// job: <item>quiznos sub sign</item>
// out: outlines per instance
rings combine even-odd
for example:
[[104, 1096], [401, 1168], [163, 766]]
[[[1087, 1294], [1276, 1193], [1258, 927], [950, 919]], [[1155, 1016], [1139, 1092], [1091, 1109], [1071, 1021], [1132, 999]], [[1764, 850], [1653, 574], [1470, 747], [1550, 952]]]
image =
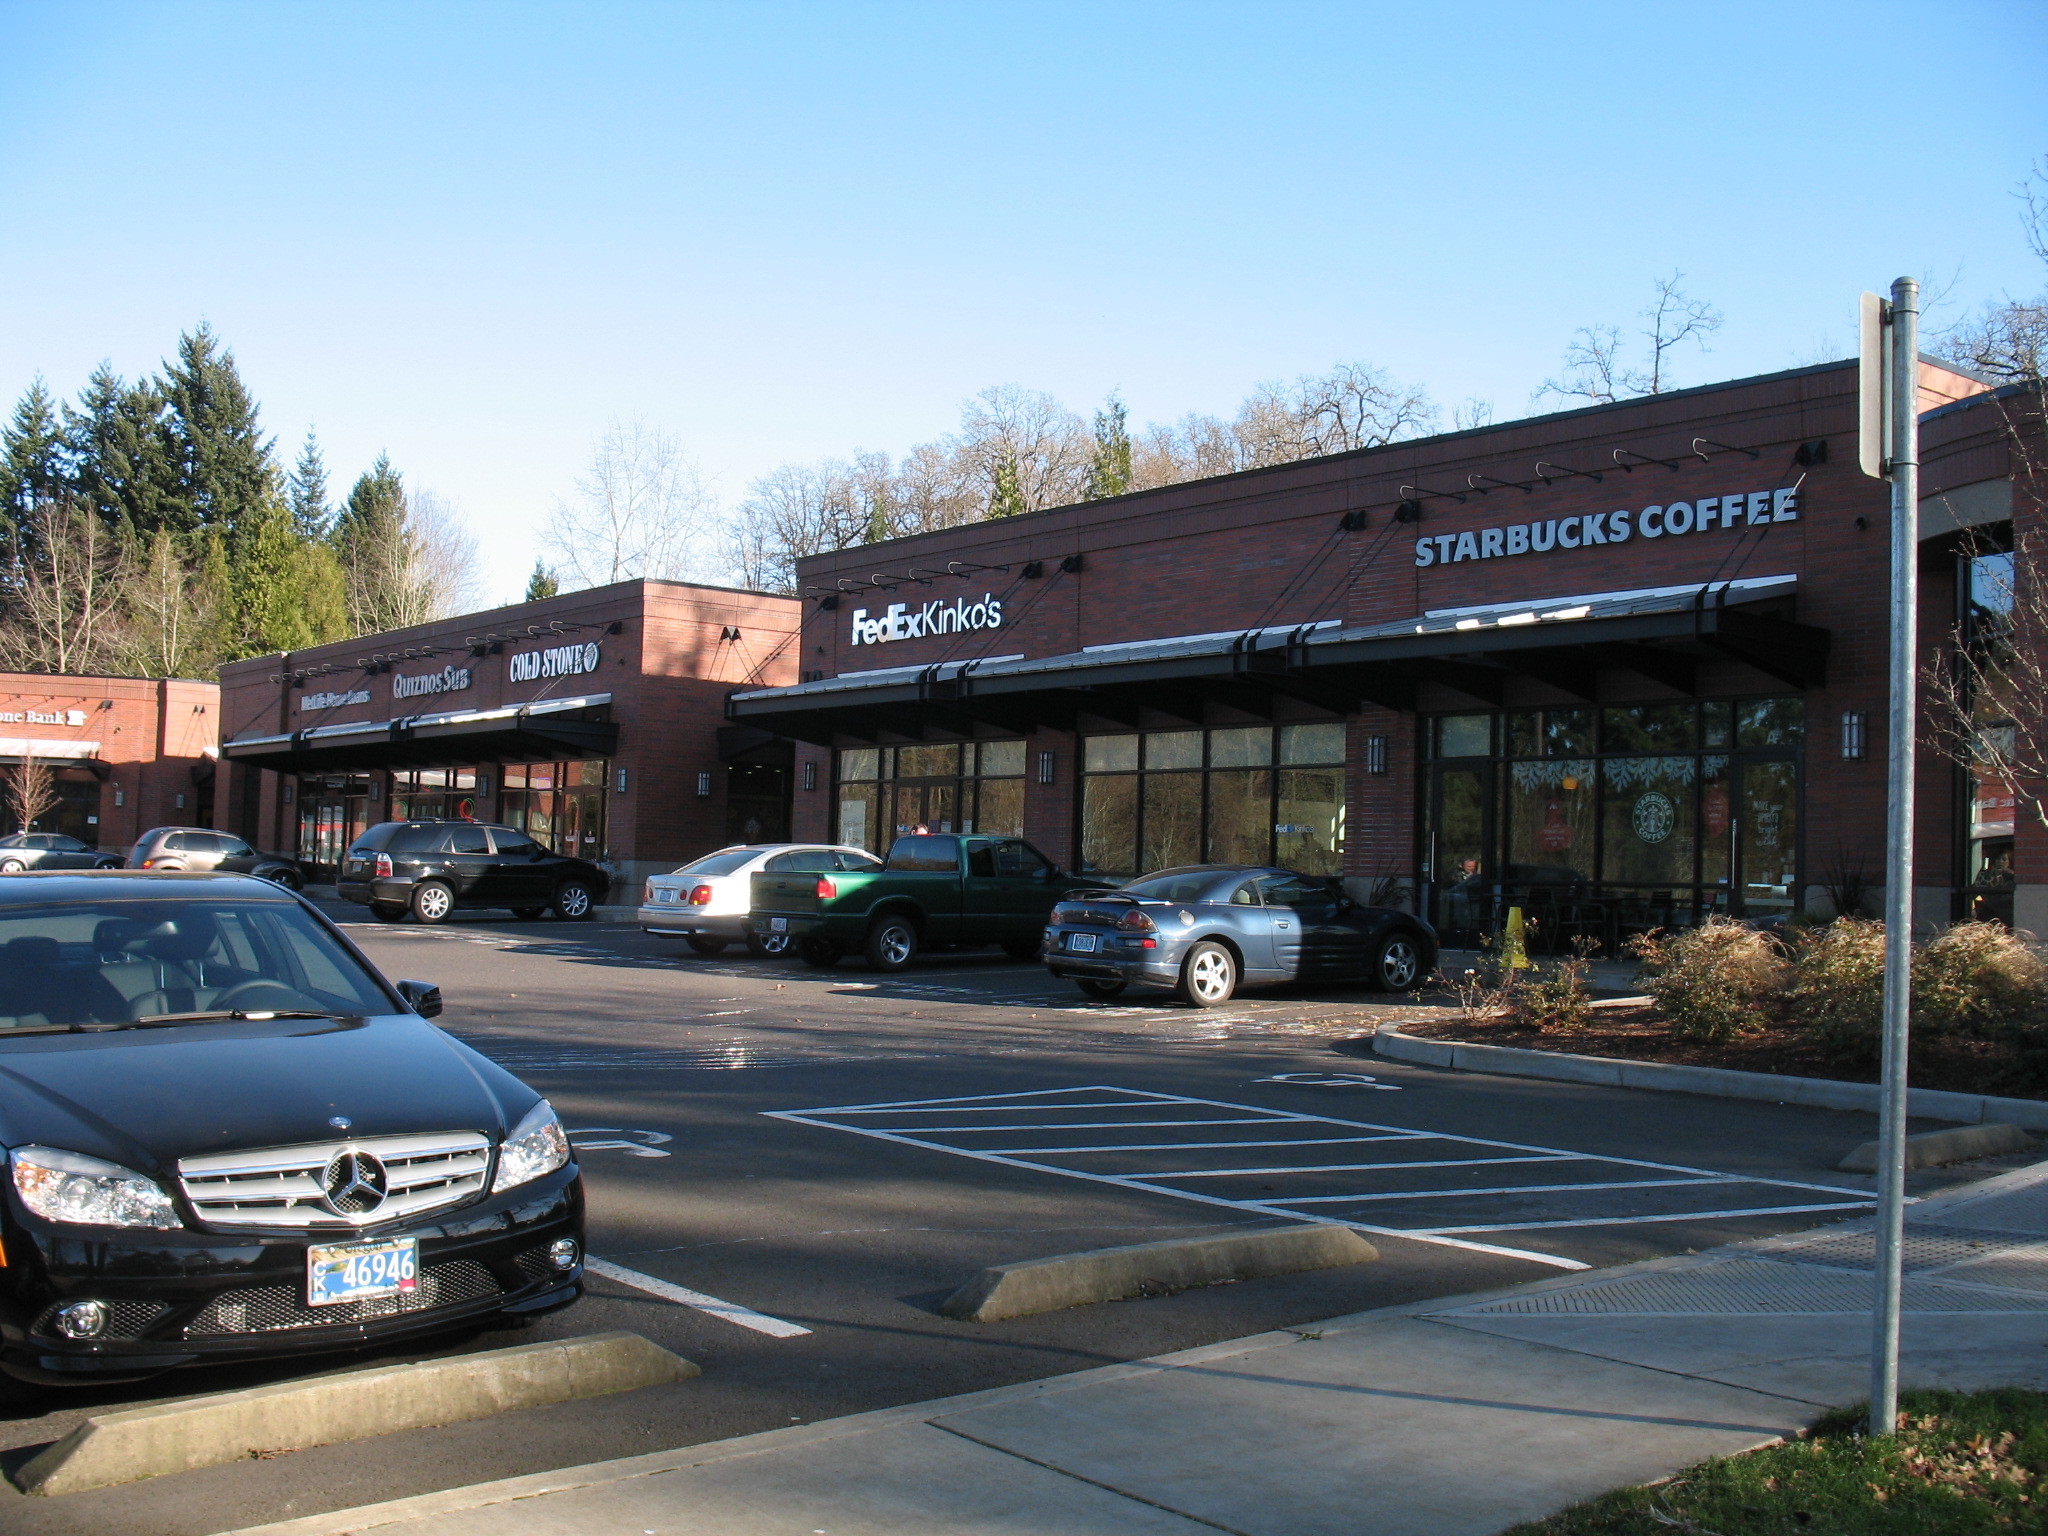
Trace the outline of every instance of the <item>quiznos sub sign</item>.
[[465, 690], [471, 686], [471, 669], [447, 666], [437, 672], [415, 675], [392, 673], [392, 690], [394, 697], [403, 698], [423, 696]]
[[514, 682], [595, 672], [600, 662], [600, 647], [594, 643], [581, 643], [511, 654], [508, 658], [508, 679]]
[[1683, 537], [1798, 520], [1798, 486], [1681, 501], [1631, 510], [1586, 514], [1420, 538], [1414, 543], [1416, 567], [1626, 543], [1635, 538]]
[[870, 617], [866, 608], [852, 611], [850, 630], [852, 645], [873, 644], [927, 636], [999, 628], [1002, 621], [1002, 601], [987, 593], [972, 605], [963, 599], [935, 600], [913, 610], [903, 603], [892, 603], [880, 617]]

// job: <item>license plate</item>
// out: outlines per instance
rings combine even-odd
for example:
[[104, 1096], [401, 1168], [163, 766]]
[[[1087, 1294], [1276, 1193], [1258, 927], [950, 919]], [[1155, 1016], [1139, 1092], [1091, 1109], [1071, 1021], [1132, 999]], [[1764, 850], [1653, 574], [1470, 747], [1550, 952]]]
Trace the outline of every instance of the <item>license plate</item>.
[[666, 903], [673, 904], [677, 898], [677, 893], [674, 889], [664, 888], [657, 888], [655, 892], [656, 903]]
[[363, 1243], [317, 1247], [308, 1249], [308, 1305], [316, 1307], [386, 1296], [412, 1293], [418, 1290], [418, 1239], [407, 1238]]
[[1099, 947], [1099, 937], [1091, 933], [1073, 933], [1068, 935], [1067, 942], [1068, 951], [1076, 953], [1095, 953]]
[[770, 922], [771, 931], [780, 933], [788, 931], [788, 920], [784, 917], [771, 917]]

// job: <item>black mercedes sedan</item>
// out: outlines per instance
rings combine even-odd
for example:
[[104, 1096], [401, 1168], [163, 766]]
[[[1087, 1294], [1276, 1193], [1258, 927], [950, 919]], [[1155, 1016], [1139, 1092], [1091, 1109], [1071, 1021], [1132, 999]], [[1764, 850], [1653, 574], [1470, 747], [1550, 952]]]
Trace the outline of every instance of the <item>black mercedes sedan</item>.
[[1428, 923], [1397, 909], [1360, 905], [1346, 894], [1340, 881], [1277, 868], [1207, 864], [1161, 870], [1110, 890], [1076, 893], [1054, 906], [1046, 932], [1043, 955], [1053, 975], [1073, 978], [1091, 996], [1111, 998], [1132, 985], [1173, 991], [1195, 1007], [1214, 1007], [1228, 1001], [1240, 987], [1300, 981], [1361, 981], [1377, 989], [1402, 992], [1418, 985], [1436, 964], [1437, 936]]
[[239, 874], [29, 873], [0, 882], [0, 1145], [8, 1170], [0, 1221], [0, 1386], [134, 1380], [186, 1364], [345, 1350], [450, 1328], [515, 1320], [567, 1306], [582, 1293], [583, 1195], [579, 1171], [557, 1114], [534, 1090], [426, 1020], [441, 1010], [438, 991], [422, 982], [388, 983], [328, 920], [296, 894]]

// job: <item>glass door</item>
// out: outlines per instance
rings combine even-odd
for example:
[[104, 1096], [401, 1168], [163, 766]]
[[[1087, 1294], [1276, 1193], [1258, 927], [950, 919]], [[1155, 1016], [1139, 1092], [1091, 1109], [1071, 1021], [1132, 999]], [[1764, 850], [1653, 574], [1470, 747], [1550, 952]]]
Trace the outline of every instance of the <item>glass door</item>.
[[1494, 918], [1493, 879], [1490, 854], [1493, 844], [1493, 764], [1482, 762], [1436, 766], [1431, 772], [1424, 869], [1431, 894], [1431, 916], [1447, 945], [1470, 946], [1492, 929]]
[[1799, 804], [1797, 766], [1791, 760], [1739, 760], [1740, 787], [1736, 836], [1738, 896], [1743, 916], [1754, 917], [1790, 914], [1802, 905], [1797, 870]]

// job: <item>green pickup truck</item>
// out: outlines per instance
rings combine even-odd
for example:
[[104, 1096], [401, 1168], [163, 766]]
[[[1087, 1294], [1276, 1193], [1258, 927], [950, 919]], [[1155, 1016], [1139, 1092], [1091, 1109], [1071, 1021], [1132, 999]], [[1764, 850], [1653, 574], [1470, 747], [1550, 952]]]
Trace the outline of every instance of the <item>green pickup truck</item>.
[[850, 951], [861, 950], [872, 969], [891, 972], [905, 969], [924, 948], [998, 944], [1017, 960], [1038, 956], [1049, 911], [1068, 892], [1102, 885], [1064, 873], [1028, 844], [1017, 838], [918, 834], [897, 838], [881, 870], [857, 872], [754, 874], [748, 926], [758, 933], [790, 933], [801, 957], [813, 966], [831, 966]]

